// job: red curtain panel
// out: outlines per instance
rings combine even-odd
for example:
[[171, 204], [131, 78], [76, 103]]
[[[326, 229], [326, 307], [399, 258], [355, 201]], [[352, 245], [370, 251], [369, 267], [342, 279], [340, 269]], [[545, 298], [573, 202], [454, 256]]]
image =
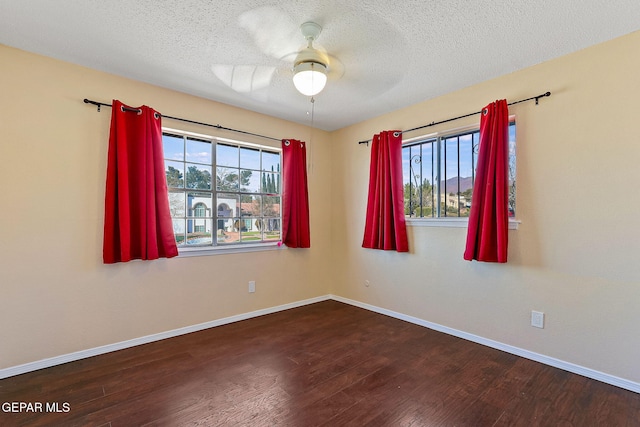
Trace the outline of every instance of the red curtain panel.
[[369, 185], [365, 229], [362, 247], [371, 249], [394, 250], [401, 252], [408, 252], [408, 243], [404, 210], [404, 201], [402, 175], [402, 133], [398, 131], [384, 131], [373, 137], [372, 142]]
[[283, 165], [283, 211], [282, 242], [287, 246], [293, 248], [310, 248], [310, 240], [309, 209], [307, 181], [306, 150], [306, 143], [296, 140], [291, 139], [282, 141]]
[[113, 103], [109, 143], [105, 201], [105, 212], [103, 254], [104, 263], [109, 264], [137, 259], [146, 260], [175, 257], [178, 253], [174, 237], [169, 207], [166, 178], [164, 168], [161, 123], [161, 116], [148, 106], [131, 108], [114, 99]]
[[508, 230], [508, 108], [506, 100], [500, 100], [486, 106], [482, 111], [480, 126], [480, 144], [478, 158], [466, 244], [464, 255], [464, 260], [472, 260], [503, 263], [507, 262]]

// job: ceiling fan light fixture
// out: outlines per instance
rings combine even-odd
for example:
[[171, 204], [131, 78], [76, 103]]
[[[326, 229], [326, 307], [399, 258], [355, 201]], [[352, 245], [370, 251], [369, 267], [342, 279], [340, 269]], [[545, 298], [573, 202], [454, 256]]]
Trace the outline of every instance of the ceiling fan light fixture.
[[307, 41], [307, 47], [301, 50], [298, 54], [294, 62], [293, 73], [293, 79], [294, 85], [299, 92], [307, 96], [314, 96], [323, 90], [327, 81], [327, 75], [329, 64], [329, 59], [326, 53], [318, 50], [313, 47], [313, 42], [321, 33], [322, 27], [316, 23], [312, 22], [306, 22], [300, 26], [303, 35]]
[[294, 70], [293, 82], [297, 90], [304, 95], [309, 96], [313, 96], [321, 92], [325, 87], [327, 79], [327, 69], [325, 65], [318, 62], [303, 62], [295, 65]]

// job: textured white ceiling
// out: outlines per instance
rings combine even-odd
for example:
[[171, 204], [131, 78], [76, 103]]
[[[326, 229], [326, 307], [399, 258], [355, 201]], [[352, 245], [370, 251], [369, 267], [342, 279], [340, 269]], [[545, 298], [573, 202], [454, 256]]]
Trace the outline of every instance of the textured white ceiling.
[[[310, 101], [295, 90], [292, 83], [291, 62], [296, 51], [305, 44], [298, 26], [309, 19], [324, 27], [317, 43], [334, 57], [330, 79], [325, 90], [315, 97], [314, 126], [327, 130], [333, 130], [545, 61], [640, 29], [640, 0], [415, 0], [306, 1], [286, 0], [275, 2], [241, 0], [218, 2], [199, 0], [166, 1], [158, 0], [0, 0], [0, 43], [78, 64], [309, 125]], [[532, 88], [532, 97], [551, 88]]]

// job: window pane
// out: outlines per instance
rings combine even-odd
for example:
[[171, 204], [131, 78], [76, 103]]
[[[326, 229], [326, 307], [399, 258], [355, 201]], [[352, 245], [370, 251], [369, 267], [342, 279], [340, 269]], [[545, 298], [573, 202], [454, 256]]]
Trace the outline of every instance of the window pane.
[[221, 166], [238, 167], [239, 165], [239, 147], [237, 147], [221, 144], [216, 144], [216, 163]]
[[280, 174], [278, 173], [262, 172], [262, 180], [261, 185], [263, 193], [272, 194], [280, 194]]
[[516, 134], [515, 136], [516, 129], [515, 122], [509, 125], [509, 160], [508, 169], [509, 191], [509, 217], [515, 217], [516, 205]]
[[182, 192], [169, 192], [168, 197], [169, 195], [169, 205], [172, 218], [179, 217], [185, 217], [185, 193], [181, 191]]
[[262, 208], [264, 217], [280, 217], [280, 211], [281, 213], [280, 204], [280, 197], [276, 196], [263, 196], [263, 204]]
[[260, 150], [246, 148], [242, 147], [244, 148], [240, 148], [240, 167], [244, 169], [251, 169], [260, 170]]
[[431, 143], [423, 144], [421, 153], [422, 163], [421, 161], [422, 180], [420, 183], [420, 188], [419, 195], [422, 207], [419, 217], [432, 217], [436, 216], [436, 210], [434, 209], [435, 201], [435, 190], [433, 184], [437, 178], [436, 170], [434, 167], [436, 160], [434, 149], [434, 144], [432, 141]]
[[185, 221], [182, 219], [174, 219], [172, 221], [173, 223], [173, 227], [174, 235], [177, 245], [184, 245], [185, 243]]
[[280, 172], [280, 154], [266, 151], [262, 151], [262, 170], [269, 171]]
[[240, 191], [245, 192], [253, 192], [255, 193], [260, 192], [260, 172], [256, 171], [241, 169], [240, 172]]
[[184, 138], [180, 136], [169, 135], [164, 133], [162, 138], [163, 144], [163, 151], [165, 159], [178, 160], [184, 160]]
[[280, 218], [265, 218], [264, 220], [263, 239], [266, 241], [277, 241], [281, 239], [280, 230]]
[[167, 179], [167, 184], [169, 187], [184, 188], [184, 163], [173, 161], [165, 160], [165, 172]]
[[474, 184], [475, 182], [476, 172], [478, 161], [479, 149], [480, 137], [479, 132], [477, 132], [473, 134], [473, 147], [474, 145], [473, 154], [473, 161], [474, 167], [473, 171], [474, 175]]
[[199, 192], [187, 192], [187, 217], [212, 217], [212, 197], [211, 193]]
[[241, 217], [258, 217], [262, 216], [262, 196], [244, 195], [241, 198]]
[[411, 216], [420, 216], [422, 207], [421, 202], [421, 189], [420, 184], [422, 180], [422, 161], [421, 150], [422, 144], [407, 147], [403, 149], [403, 168], [405, 164], [407, 169], [403, 176], [404, 184], [405, 214]]
[[187, 169], [186, 174], [186, 187], [192, 189], [211, 189], [211, 166], [198, 165], [192, 164], [186, 164]]
[[446, 183], [448, 192], [457, 192], [458, 162], [458, 144], [457, 146], [458, 138], [453, 138], [449, 138], [445, 140], [446, 160], [445, 169], [446, 167], [445, 175]]
[[470, 212], [470, 206], [472, 194], [474, 169], [473, 156], [473, 134], [468, 134], [460, 137], [460, 183], [459, 212], [461, 217], [468, 217]]
[[[473, 141], [472, 134], [468, 134], [460, 137], [460, 177], [463, 181], [461, 183], [461, 191], [465, 191], [466, 187], [471, 188], [471, 179], [473, 172]], [[464, 181], [466, 178], [470, 178], [468, 183]]]
[[220, 193], [217, 195], [216, 206], [216, 213], [217, 217], [222, 218], [228, 218], [237, 216], [239, 213], [239, 209], [240, 205], [239, 200], [239, 196], [235, 194], [226, 194]]
[[[402, 147], [402, 159], [403, 181], [403, 185], [407, 186], [406, 185], [410, 183], [410, 176], [411, 172], [410, 165], [410, 152], [411, 148], [408, 146]], [[407, 194], [405, 193], [405, 199]]]
[[411, 162], [411, 147], [407, 146], [402, 148], [402, 159], [403, 181], [404, 205], [405, 215], [412, 216], [412, 201], [411, 197], [412, 193], [411, 180], [412, 175]]
[[458, 170], [457, 145], [458, 137], [446, 138], [442, 146], [443, 151], [441, 160], [443, 169], [442, 171], [443, 175], [440, 197], [441, 205], [441, 216], [458, 216], [457, 205], [458, 179]]
[[[480, 132], [475, 132], [473, 135], [473, 183], [475, 186], [476, 180], [476, 171], [478, 168], [478, 154], [480, 151]], [[471, 203], [471, 199], [473, 199], [473, 189], [471, 189], [471, 198], [468, 203]]]
[[239, 191], [238, 182], [238, 169], [235, 169], [223, 167], [216, 167], [216, 186], [218, 191]]
[[250, 219], [246, 219], [241, 221], [242, 228], [240, 230], [240, 238], [242, 242], [258, 242], [262, 240], [262, 231], [264, 227], [264, 221], [259, 218], [252, 218]]
[[190, 219], [186, 221], [187, 225], [187, 245], [211, 245], [212, 243], [211, 227], [212, 221], [211, 219]]
[[211, 143], [193, 139], [189, 138], [187, 141], [186, 160], [190, 162], [194, 162], [207, 164], [211, 165]]
[[238, 243], [240, 240], [240, 236], [239, 231], [237, 227], [241, 224], [241, 220], [238, 218], [230, 218], [226, 219], [217, 219], [217, 242], [220, 244], [227, 244]]
[[432, 144], [428, 142], [422, 144], [410, 146], [403, 149], [403, 162], [407, 165], [408, 171], [405, 175], [404, 189], [405, 209], [405, 215], [413, 216], [417, 217], [430, 216], [432, 211], [428, 208], [431, 204], [430, 189], [431, 185], [427, 173], [432, 169], [431, 162], [431, 150]]

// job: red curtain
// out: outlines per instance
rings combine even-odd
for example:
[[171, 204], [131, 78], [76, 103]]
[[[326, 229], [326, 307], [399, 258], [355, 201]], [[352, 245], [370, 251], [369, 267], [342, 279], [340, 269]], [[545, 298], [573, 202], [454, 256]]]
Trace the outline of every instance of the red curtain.
[[404, 210], [404, 202], [402, 168], [402, 133], [398, 131], [385, 131], [373, 136], [372, 142], [368, 200], [364, 237], [362, 247], [366, 248], [388, 250], [395, 250], [399, 252], [408, 252], [408, 243]]
[[166, 178], [164, 168], [161, 123], [161, 116], [148, 106], [133, 108], [124, 105], [119, 101], [113, 100], [112, 110], [106, 183], [103, 258], [104, 263], [126, 262], [135, 259], [150, 260], [162, 257], [170, 258], [178, 255], [173, 230], [169, 207]]
[[307, 179], [306, 152], [306, 143], [292, 139], [290, 140], [282, 140], [283, 166], [283, 213], [282, 240], [285, 245], [292, 248], [310, 248], [310, 240], [309, 211]]
[[508, 138], [508, 106], [506, 100], [500, 100], [486, 106], [482, 111], [480, 126], [480, 143], [476, 176], [473, 192], [464, 259], [503, 263], [507, 262], [508, 232]]

